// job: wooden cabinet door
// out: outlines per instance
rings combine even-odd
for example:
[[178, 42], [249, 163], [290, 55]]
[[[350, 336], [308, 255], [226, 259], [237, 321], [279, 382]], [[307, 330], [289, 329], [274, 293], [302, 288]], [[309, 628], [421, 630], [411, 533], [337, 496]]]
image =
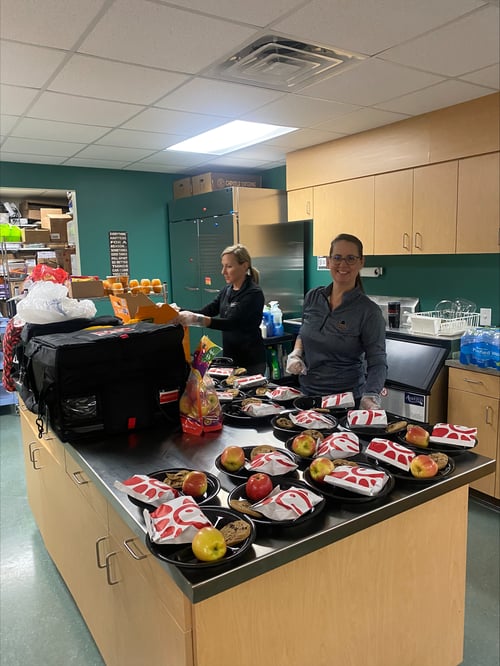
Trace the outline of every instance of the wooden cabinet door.
[[457, 223], [457, 237], [456, 252], [469, 254], [476, 253], [494, 253], [499, 251], [500, 235], [500, 152], [459, 160], [458, 169], [458, 200]]
[[413, 186], [413, 169], [375, 175], [374, 216], [374, 255], [388, 255], [411, 254], [412, 248]]
[[458, 181], [458, 161], [454, 161], [426, 166], [414, 169], [413, 222], [413, 254], [455, 254], [456, 242], [457, 185]]
[[374, 247], [374, 176], [314, 187], [313, 255], [324, 256], [328, 254], [331, 241], [340, 233], [347, 233], [355, 235], [362, 241], [365, 255], [373, 255]]
[[297, 221], [313, 219], [314, 210], [313, 205], [313, 187], [296, 190], [287, 191], [287, 197], [288, 221]]

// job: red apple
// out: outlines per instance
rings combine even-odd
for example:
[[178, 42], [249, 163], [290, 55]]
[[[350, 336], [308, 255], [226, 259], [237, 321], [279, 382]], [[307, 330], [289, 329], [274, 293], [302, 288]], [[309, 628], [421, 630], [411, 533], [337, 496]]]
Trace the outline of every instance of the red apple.
[[220, 458], [221, 464], [224, 468], [226, 470], [230, 472], [234, 472], [240, 469], [244, 465], [245, 461], [245, 454], [243, 448], [238, 446], [232, 445], [225, 448], [222, 453]]
[[430, 456], [424, 454], [418, 455], [413, 458], [410, 464], [410, 471], [413, 476], [417, 478], [430, 478], [435, 476], [438, 471], [438, 464]]
[[323, 456], [318, 458], [314, 459], [309, 467], [309, 472], [312, 479], [317, 482], [324, 482], [324, 477], [334, 470], [335, 466], [332, 460]]
[[405, 438], [407, 442], [419, 447], [426, 448], [429, 443], [429, 432], [422, 427], [417, 425], [408, 425], [407, 428], [407, 432]]
[[208, 486], [207, 477], [205, 473], [201, 471], [190, 471], [183, 480], [182, 488], [182, 492], [195, 498], [200, 497], [206, 493]]
[[195, 556], [198, 560], [205, 562], [215, 561], [221, 559], [226, 554], [227, 546], [223, 535], [217, 528], [208, 526], [200, 529], [195, 535], [192, 542], [192, 549]]
[[301, 457], [312, 457], [315, 453], [317, 444], [313, 436], [309, 434], [304, 433], [296, 435], [292, 441], [291, 448], [294, 453]]
[[267, 496], [273, 490], [273, 484], [269, 475], [259, 472], [251, 475], [248, 479], [245, 486], [245, 491], [249, 501], [256, 502]]

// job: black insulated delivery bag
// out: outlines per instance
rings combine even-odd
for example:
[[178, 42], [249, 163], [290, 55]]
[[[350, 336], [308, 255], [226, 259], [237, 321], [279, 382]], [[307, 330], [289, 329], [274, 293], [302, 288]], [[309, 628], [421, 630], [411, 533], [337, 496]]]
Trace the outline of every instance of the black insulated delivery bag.
[[43, 418], [47, 417], [51, 427], [62, 441], [70, 441], [84, 437], [120, 433], [151, 427], [161, 418], [172, 424], [179, 422], [179, 400], [184, 389], [189, 369], [182, 344], [183, 328], [177, 325], [156, 325], [145, 321], [130, 325], [91, 328], [67, 333], [59, 333], [32, 337], [25, 348], [26, 364], [30, 387], [35, 394], [40, 427], [43, 431]]

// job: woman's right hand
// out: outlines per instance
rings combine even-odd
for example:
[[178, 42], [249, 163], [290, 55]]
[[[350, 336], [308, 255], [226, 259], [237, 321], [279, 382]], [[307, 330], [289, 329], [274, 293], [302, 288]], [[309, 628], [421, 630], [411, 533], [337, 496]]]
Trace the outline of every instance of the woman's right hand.
[[286, 367], [286, 371], [291, 374], [298, 375], [303, 375], [307, 374], [307, 369], [302, 357], [301, 351], [293, 350], [289, 355], [287, 359]]

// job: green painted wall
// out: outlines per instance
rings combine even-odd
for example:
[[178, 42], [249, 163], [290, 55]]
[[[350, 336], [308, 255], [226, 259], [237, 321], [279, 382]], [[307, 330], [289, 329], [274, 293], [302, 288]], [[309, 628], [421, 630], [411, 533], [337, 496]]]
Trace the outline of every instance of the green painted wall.
[[[104, 276], [109, 272], [108, 230], [126, 230], [129, 235], [129, 254], [131, 273], [138, 276], [156, 276], [168, 282], [170, 278], [170, 266], [168, 253], [167, 202], [172, 199], [172, 182], [182, 176], [153, 173], [0, 162], [0, 186], [66, 189], [76, 190], [81, 262], [82, 272]], [[422, 310], [431, 310], [440, 299], [462, 297], [473, 301], [480, 307], [491, 307], [493, 311], [492, 323], [500, 326], [500, 254], [476, 255], [379, 256], [367, 257], [366, 266], [383, 266], [384, 274], [379, 278], [365, 278], [364, 283], [367, 293], [400, 296], [419, 296]], [[306, 258], [306, 288], [328, 283], [329, 272], [316, 269], [316, 259], [310, 252]], [[286, 190], [286, 167], [279, 167], [263, 173], [263, 186]], [[312, 248], [312, 237], [308, 245]]]

